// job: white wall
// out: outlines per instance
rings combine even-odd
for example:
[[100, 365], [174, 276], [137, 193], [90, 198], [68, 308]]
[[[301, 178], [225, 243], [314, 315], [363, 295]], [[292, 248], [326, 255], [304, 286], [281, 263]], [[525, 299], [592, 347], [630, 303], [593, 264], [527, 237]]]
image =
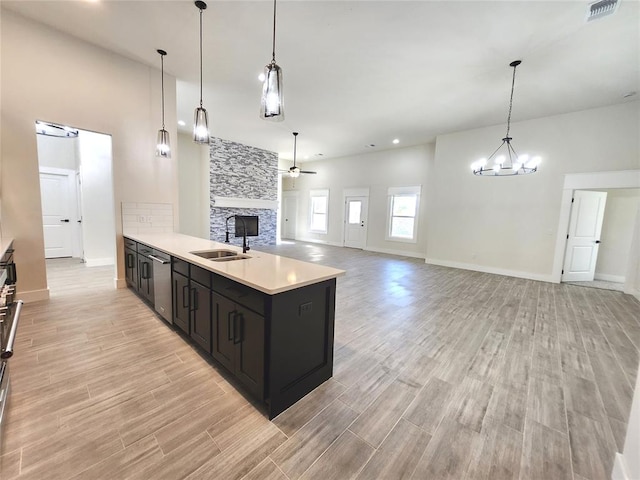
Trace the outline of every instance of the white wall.
[[77, 171], [79, 167], [78, 146], [78, 137], [58, 137], [42, 135], [36, 135], [38, 159], [40, 166], [64, 169]]
[[83, 239], [84, 257], [88, 266], [110, 265], [115, 263], [115, 215], [113, 189], [111, 136], [82, 130], [79, 133], [79, 148], [82, 200]]
[[638, 138], [640, 102], [636, 101], [608, 107], [514, 123], [512, 127], [513, 145], [519, 153], [539, 154], [544, 159], [539, 172], [532, 175], [496, 178], [476, 177], [471, 173], [470, 164], [481, 156], [487, 156], [496, 148], [504, 134], [504, 125], [439, 136], [436, 140], [433, 195], [428, 205], [430, 222], [427, 245], [428, 262], [550, 281], [552, 270], [564, 177], [568, 173], [638, 169], [640, 155]]
[[[284, 176], [282, 191], [299, 191], [298, 214], [296, 225], [296, 239], [318, 241], [341, 246], [343, 242], [344, 189], [369, 187], [369, 213], [366, 249], [424, 258], [426, 250], [426, 232], [429, 227], [426, 216], [426, 201], [428, 189], [429, 168], [433, 160], [433, 145], [423, 145], [414, 147], [400, 148], [356, 156], [309, 162], [302, 165], [303, 169], [317, 171], [317, 175], [302, 175], [296, 179]], [[417, 186], [422, 185], [422, 192], [419, 213], [418, 239], [416, 243], [395, 242], [386, 240], [388, 193], [388, 187]], [[329, 222], [327, 235], [309, 233], [309, 193], [311, 189], [329, 189]]]
[[633, 480], [640, 479], [640, 371], [636, 381], [625, 441], [622, 454], [617, 454], [611, 477], [614, 480]]
[[[17, 268], [20, 272], [18, 290], [24, 300], [48, 298], [45, 267], [36, 140], [34, 123], [37, 119], [112, 135], [114, 191], [114, 207], [116, 217], [117, 273], [118, 285], [124, 286], [124, 268], [122, 246], [120, 209], [115, 209], [123, 201], [177, 203], [176, 154], [170, 159], [155, 158], [155, 141], [160, 122], [160, 70], [128, 59], [49, 28], [3, 9], [0, 20], [2, 70], [1, 75], [2, 134], [1, 151], [2, 173], [2, 234], [15, 238]], [[172, 138], [176, 139], [175, 78], [165, 75], [166, 125]], [[157, 54], [151, 50], [148, 61], [157, 62]]]
[[599, 279], [624, 283], [629, 263], [629, 256], [637, 212], [640, 207], [640, 189], [608, 189], [607, 198], [600, 244], [595, 273], [595, 278]]
[[209, 239], [209, 146], [197, 144], [192, 140], [192, 135], [179, 132], [177, 139], [177, 147], [180, 153], [178, 164], [179, 197], [180, 221], [179, 232], [185, 234], [202, 238]]

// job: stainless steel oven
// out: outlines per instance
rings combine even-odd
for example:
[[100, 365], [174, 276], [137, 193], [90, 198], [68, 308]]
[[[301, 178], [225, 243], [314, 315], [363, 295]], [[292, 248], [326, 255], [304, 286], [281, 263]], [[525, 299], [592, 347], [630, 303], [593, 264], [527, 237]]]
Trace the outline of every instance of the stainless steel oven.
[[16, 276], [15, 265], [12, 258], [13, 250], [9, 248], [2, 259], [0, 266], [0, 457], [3, 452], [3, 429], [6, 419], [10, 397], [10, 359], [13, 355], [16, 335], [23, 304], [21, 300], [15, 300], [15, 284]]

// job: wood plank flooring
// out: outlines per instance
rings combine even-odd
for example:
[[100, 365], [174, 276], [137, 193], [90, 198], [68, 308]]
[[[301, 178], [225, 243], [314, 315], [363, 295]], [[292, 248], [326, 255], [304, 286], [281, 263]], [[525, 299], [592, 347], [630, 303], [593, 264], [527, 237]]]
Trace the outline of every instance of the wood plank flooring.
[[609, 479], [615, 452], [622, 448], [640, 356], [640, 301], [622, 293], [562, 284], [556, 285], [428, 265], [418, 260], [326, 246], [299, 243], [263, 248], [275, 253], [346, 269], [348, 275], [338, 280], [334, 377], [271, 422], [223, 369], [189, 345], [129, 290], [113, 290], [113, 267], [89, 267], [67, 260], [48, 261], [51, 300], [25, 305], [12, 364], [12, 389], [0, 469], [0, 479], [13, 479], [349, 479], [555, 479], [592, 480]]

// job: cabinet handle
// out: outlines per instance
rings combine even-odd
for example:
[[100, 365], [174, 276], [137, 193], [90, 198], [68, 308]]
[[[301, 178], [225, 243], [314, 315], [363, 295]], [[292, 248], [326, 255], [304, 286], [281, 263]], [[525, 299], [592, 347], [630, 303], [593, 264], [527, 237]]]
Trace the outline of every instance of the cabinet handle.
[[192, 289], [193, 292], [194, 306], [193, 310], [195, 311], [199, 309], [199, 299], [198, 290], [195, 288]]
[[[234, 324], [233, 341], [234, 345], [242, 342], [244, 318], [242, 314], [235, 314], [234, 317]], [[240, 321], [236, 322], [238, 316]]]
[[[235, 320], [235, 311], [232, 311], [228, 313], [227, 323], [228, 331], [227, 329], [228, 335], [228, 341], [233, 341], [232, 332], [232, 317], [233, 315]], [[234, 320], [234, 324], [235, 326], [235, 322]], [[235, 331], [235, 327], [234, 325], [234, 329]]]
[[183, 308], [189, 308], [188, 302], [187, 300], [188, 296], [188, 292], [185, 291], [188, 290], [188, 285], [184, 285], [182, 288], [183, 292], [182, 290], [182, 304]]
[[7, 283], [14, 284], [17, 282], [17, 271], [15, 262], [11, 262], [9, 265], [9, 282]]
[[127, 254], [127, 268], [134, 268], [133, 255], [134, 254], [128, 253]]

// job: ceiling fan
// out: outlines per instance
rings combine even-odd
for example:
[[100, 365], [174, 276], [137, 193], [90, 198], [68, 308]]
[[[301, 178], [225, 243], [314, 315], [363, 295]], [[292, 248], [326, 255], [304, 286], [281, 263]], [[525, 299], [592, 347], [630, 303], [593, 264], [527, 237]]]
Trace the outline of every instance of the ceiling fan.
[[280, 173], [288, 173], [291, 178], [297, 178], [301, 174], [317, 174], [317, 172], [313, 171], [302, 170], [298, 167], [296, 165], [297, 138], [298, 132], [293, 132], [294, 140], [294, 157], [293, 155], [294, 161], [293, 166], [286, 170], [279, 170]]

